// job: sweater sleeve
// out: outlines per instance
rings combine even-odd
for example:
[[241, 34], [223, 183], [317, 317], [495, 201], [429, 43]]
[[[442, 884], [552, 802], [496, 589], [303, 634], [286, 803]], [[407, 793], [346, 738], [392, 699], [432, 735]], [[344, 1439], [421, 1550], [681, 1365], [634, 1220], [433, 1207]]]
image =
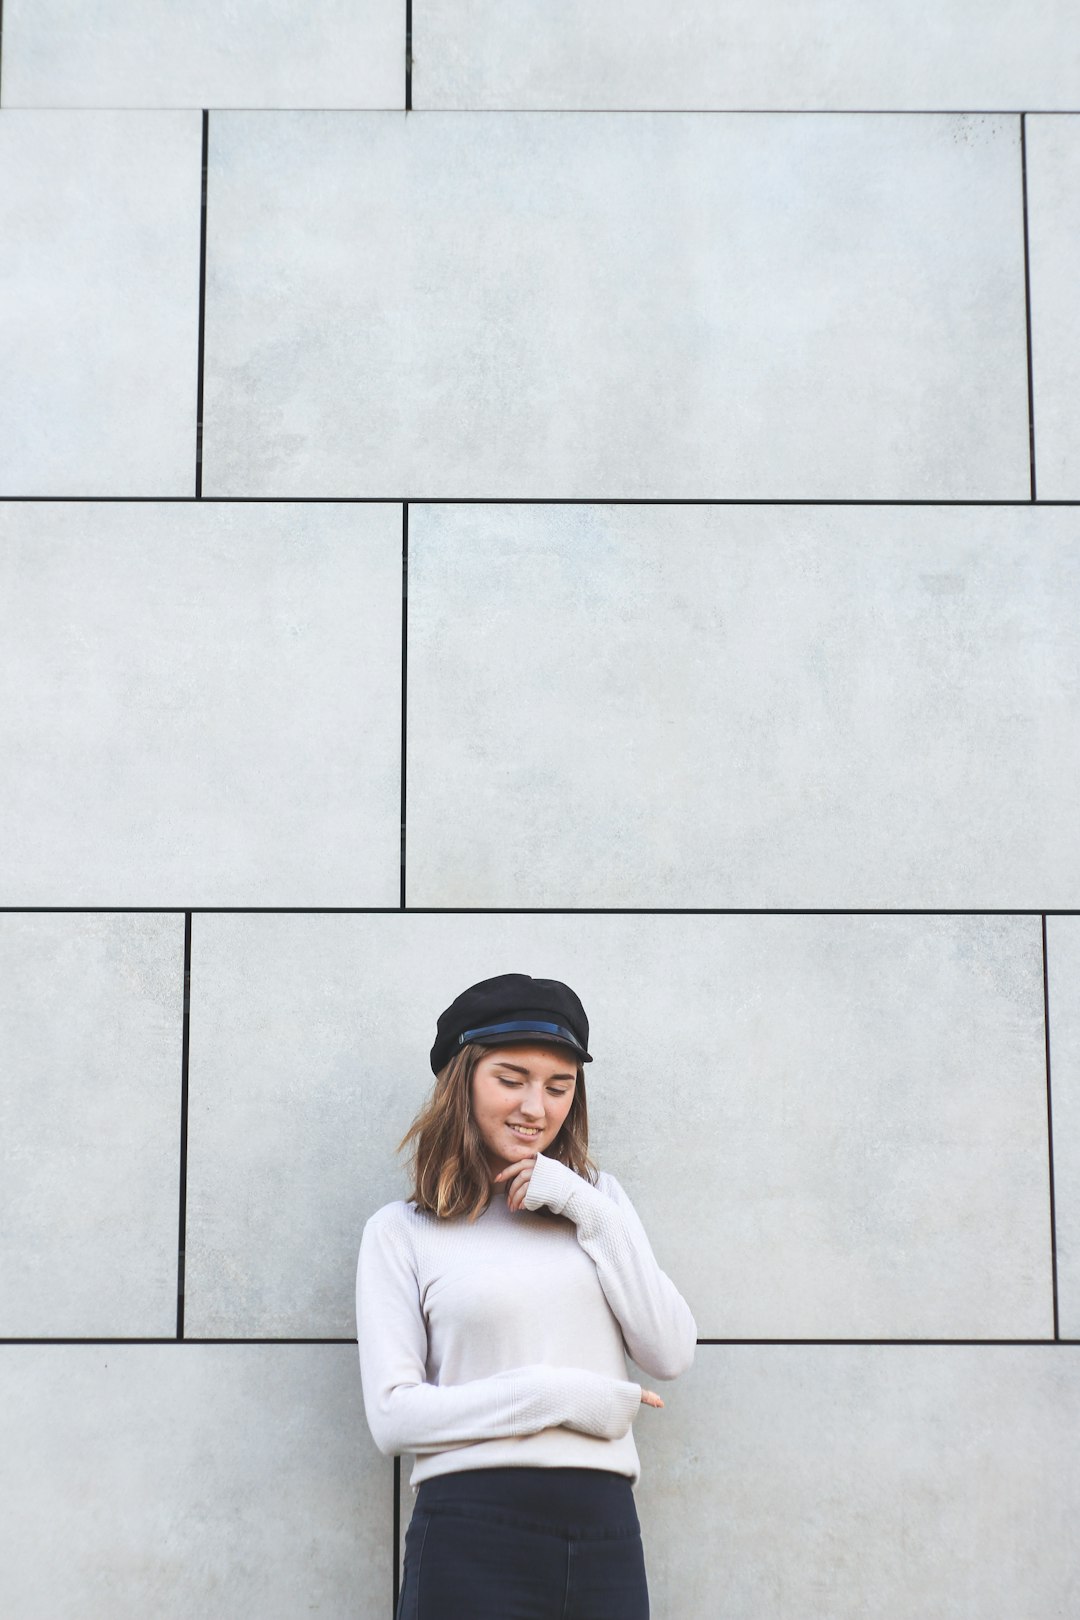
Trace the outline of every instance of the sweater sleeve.
[[365, 1413], [375, 1445], [387, 1456], [405, 1451], [421, 1455], [468, 1445], [481, 1440], [530, 1434], [561, 1425], [607, 1440], [624, 1436], [640, 1406], [641, 1385], [587, 1369], [544, 1364], [516, 1367], [454, 1386], [426, 1382], [427, 1336], [409, 1240], [385, 1210], [368, 1220], [362, 1236], [357, 1270], [356, 1299], [358, 1346]]
[[659, 1379], [675, 1379], [692, 1365], [698, 1332], [688, 1304], [656, 1261], [643, 1226], [627, 1194], [612, 1174], [602, 1172], [603, 1188], [593, 1185], [561, 1162], [539, 1153], [524, 1198], [524, 1208], [533, 1210], [543, 1204], [574, 1221], [579, 1243], [595, 1262], [602, 1289], [620, 1325], [627, 1350], [637, 1365]]

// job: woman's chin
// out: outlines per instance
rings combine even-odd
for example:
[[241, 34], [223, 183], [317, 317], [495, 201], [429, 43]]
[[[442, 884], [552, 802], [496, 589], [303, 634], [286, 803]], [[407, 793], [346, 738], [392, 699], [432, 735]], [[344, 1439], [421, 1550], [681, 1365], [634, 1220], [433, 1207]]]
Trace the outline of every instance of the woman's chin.
[[529, 1157], [542, 1150], [538, 1146], [522, 1141], [512, 1141], [504, 1147], [500, 1146], [498, 1152], [489, 1148], [487, 1158], [493, 1175], [519, 1164]]

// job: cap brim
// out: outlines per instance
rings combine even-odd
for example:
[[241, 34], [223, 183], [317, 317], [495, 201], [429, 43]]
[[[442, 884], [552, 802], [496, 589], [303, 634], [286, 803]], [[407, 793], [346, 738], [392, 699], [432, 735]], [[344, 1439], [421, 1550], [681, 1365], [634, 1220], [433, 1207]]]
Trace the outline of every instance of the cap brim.
[[575, 1040], [562, 1038], [545, 1030], [525, 1031], [521, 1030], [499, 1034], [471, 1036], [469, 1043], [486, 1047], [499, 1047], [512, 1044], [529, 1043], [559, 1046], [571, 1051], [583, 1063], [592, 1061], [591, 1055]]

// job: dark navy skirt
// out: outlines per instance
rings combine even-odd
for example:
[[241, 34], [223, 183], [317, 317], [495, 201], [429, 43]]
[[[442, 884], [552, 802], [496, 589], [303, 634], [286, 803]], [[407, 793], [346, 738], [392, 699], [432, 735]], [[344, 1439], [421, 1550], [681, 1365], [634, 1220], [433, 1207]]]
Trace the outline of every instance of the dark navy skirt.
[[626, 1476], [595, 1468], [510, 1467], [456, 1471], [421, 1482], [405, 1537], [403, 1579], [395, 1620], [649, 1620], [649, 1602], [641, 1534], [631, 1482]]

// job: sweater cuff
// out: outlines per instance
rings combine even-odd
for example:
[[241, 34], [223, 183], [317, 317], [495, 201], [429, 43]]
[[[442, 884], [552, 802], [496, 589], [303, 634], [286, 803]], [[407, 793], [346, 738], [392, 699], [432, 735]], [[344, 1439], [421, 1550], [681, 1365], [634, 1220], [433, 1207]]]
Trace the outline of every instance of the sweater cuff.
[[562, 1368], [557, 1371], [565, 1378], [569, 1415], [563, 1420], [566, 1426], [598, 1438], [612, 1441], [622, 1439], [629, 1430], [640, 1404], [641, 1386], [632, 1382], [579, 1368]]
[[585, 1184], [582, 1178], [560, 1161], [538, 1153], [533, 1171], [528, 1184], [522, 1206], [528, 1210], [534, 1210], [544, 1204], [559, 1215], [563, 1214], [567, 1204], [577, 1190]]
[[627, 1432], [641, 1405], [642, 1386], [636, 1382], [616, 1380], [614, 1393], [615, 1433], [620, 1437]]

